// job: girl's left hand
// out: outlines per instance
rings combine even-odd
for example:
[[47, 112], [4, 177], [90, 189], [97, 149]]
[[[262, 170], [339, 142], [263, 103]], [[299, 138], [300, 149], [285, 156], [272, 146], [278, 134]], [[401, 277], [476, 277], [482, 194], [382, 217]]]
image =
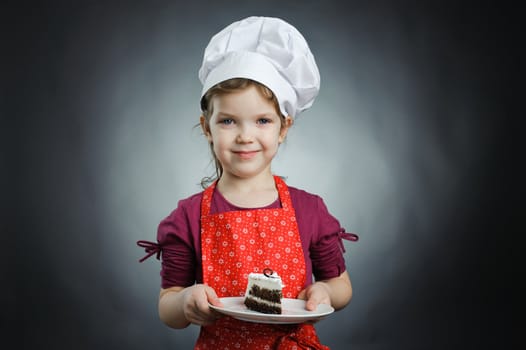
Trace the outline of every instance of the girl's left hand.
[[314, 311], [319, 304], [326, 304], [331, 305], [331, 301], [330, 297], [329, 288], [324, 282], [315, 282], [300, 292], [298, 296], [298, 299], [306, 300], [306, 309], [309, 311]]

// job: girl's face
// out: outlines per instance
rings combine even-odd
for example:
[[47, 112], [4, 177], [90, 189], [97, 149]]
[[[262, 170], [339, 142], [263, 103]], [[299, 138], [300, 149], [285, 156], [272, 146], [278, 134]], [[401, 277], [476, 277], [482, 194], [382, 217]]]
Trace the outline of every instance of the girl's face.
[[279, 144], [283, 141], [292, 122], [291, 118], [287, 117], [285, 124], [282, 128], [280, 117], [276, 112], [273, 103], [260, 94], [256, 87], [251, 86], [242, 90], [214, 97], [212, 101], [213, 105], [213, 112], [208, 123], [201, 116], [201, 125], [208, 140], [212, 144], [215, 155], [223, 168], [223, 175], [245, 178], [253, 177], [266, 172], [270, 174], [271, 162], [278, 150]]

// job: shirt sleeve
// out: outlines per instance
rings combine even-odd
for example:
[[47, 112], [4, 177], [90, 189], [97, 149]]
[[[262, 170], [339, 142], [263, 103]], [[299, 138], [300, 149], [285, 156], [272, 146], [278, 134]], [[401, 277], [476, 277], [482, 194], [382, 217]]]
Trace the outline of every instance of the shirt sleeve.
[[317, 229], [313, 235], [310, 247], [310, 255], [312, 263], [313, 274], [316, 280], [323, 280], [337, 277], [346, 270], [345, 260], [343, 254], [340, 233], [345, 231], [341, 226], [338, 220], [330, 214], [324, 202], [321, 197], [316, 196], [316, 219], [315, 226]]
[[167, 217], [159, 223], [157, 234], [157, 238], [162, 250], [161, 273], [160, 271], [162, 288], [167, 288], [175, 286], [179, 286], [186, 287], [194, 284], [196, 279], [196, 256], [195, 241], [189, 221], [189, 213], [185, 201], [180, 201], [177, 208]]

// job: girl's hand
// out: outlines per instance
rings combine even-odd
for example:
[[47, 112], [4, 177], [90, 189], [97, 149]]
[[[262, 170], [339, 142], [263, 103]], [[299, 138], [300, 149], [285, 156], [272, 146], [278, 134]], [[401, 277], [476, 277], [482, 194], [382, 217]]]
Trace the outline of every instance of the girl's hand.
[[306, 309], [309, 311], [314, 311], [319, 304], [326, 304], [331, 305], [331, 301], [329, 287], [323, 282], [315, 282], [300, 292], [298, 299], [306, 300]]
[[183, 292], [183, 312], [186, 319], [190, 322], [199, 325], [208, 325], [216, 321], [221, 315], [210, 308], [209, 303], [215, 306], [223, 306], [216, 293], [213, 288], [203, 284], [199, 284], [186, 288]]

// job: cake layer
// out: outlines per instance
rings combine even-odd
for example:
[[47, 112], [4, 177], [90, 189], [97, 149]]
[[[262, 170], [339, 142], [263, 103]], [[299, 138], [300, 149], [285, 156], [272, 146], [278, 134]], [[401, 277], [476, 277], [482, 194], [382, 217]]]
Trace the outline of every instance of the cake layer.
[[280, 303], [282, 297], [282, 293], [281, 289], [271, 289], [263, 288], [256, 284], [253, 284], [249, 291], [248, 292], [248, 296], [252, 296], [262, 300], [267, 300], [265, 301], [276, 303]]
[[280, 314], [282, 313], [281, 304], [269, 304], [265, 302], [261, 302], [255, 299], [256, 298], [252, 298], [248, 297], [250, 298], [245, 298], [244, 302], [248, 309], [268, 314]]

